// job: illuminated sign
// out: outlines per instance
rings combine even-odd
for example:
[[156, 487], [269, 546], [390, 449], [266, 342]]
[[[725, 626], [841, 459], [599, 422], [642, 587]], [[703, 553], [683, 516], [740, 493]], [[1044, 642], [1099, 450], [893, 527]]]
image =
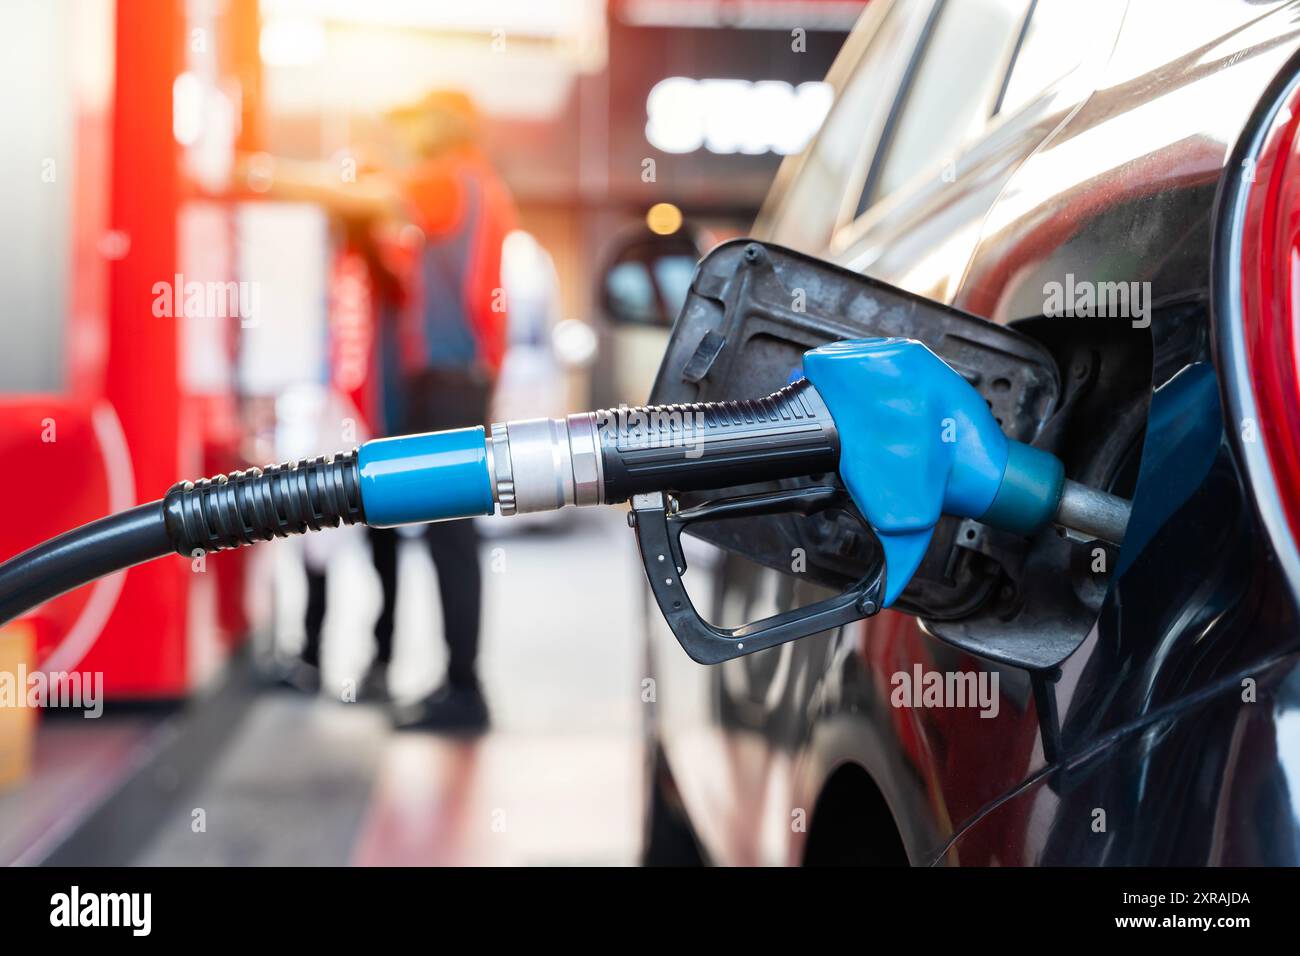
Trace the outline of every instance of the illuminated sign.
[[767, 80], [754, 82], [736, 79], [698, 79], [671, 76], [657, 83], [648, 94], [646, 136], [651, 146], [668, 153], [689, 153], [702, 148], [717, 154], [799, 153], [816, 133], [831, 106], [833, 89], [825, 82], [805, 82], [796, 86], [784, 81]]

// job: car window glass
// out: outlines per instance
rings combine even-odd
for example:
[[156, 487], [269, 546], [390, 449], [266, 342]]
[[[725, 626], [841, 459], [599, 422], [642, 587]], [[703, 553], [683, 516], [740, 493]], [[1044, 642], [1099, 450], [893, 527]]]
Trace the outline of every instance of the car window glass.
[[1076, 0], [1036, 0], [1004, 89], [998, 109], [1000, 113], [1013, 113], [1030, 102], [1056, 82], [1077, 68], [1098, 46], [1112, 42], [1115, 31], [1114, 19], [1091, 3], [1081, 3]]
[[945, 163], [954, 161], [963, 144], [980, 131], [996, 101], [1008, 56], [1019, 36], [1028, 6], [1027, 0], [949, 0], [943, 6], [899, 111], [898, 119], [858, 206], [861, 212], [923, 172], [941, 175]]
[[611, 310], [625, 321], [648, 323], [654, 323], [660, 311], [650, 273], [642, 261], [624, 261], [613, 266], [607, 274], [606, 289]]
[[864, 127], [871, 112], [891, 92], [882, 86], [887, 72], [883, 66], [897, 53], [907, 19], [900, 11], [906, 4], [896, 3], [887, 9], [866, 53], [841, 90], [786, 195], [771, 230], [784, 245], [807, 251], [819, 251], [828, 240], [837, 223], [841, 199], [848, 188], [857, 190], [860, 180], [849, 187], [849, 181], [864, 165]]
[[696, 257], [692, 255], [669, 255], [656, 259], [653, 266], [655, 279], [664, 302], [664, 309], [670, 318], [675, 318], [685, 302], [696, 267]]

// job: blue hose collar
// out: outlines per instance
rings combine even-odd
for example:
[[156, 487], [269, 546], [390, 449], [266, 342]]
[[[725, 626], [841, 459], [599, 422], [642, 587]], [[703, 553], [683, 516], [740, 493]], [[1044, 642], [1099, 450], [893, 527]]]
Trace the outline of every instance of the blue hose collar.
[[361, 496], [367, 525], [385, 527], [491, 514], [494, 506], [485, 432], [482, 426], [462, 429], [373, 440], [362, 445], [357, 453]]

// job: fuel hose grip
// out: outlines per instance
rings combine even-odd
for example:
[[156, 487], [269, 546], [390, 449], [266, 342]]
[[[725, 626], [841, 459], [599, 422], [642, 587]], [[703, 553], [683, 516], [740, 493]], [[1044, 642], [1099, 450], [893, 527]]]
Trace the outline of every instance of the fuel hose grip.
[[358, 451], [243, 470], [173, 485], [159, 503], [169, 549], [185, 556], [215, 552], [298, 534], [366, 521], [356, 466]]
[[567, 504], [588, 505], [624, 502], [638, 494], [667, 490], [686, 491], [732, 487], [743, 484], [836, 471], [840, 439], [828, 410], [808, 381], [799, 381], [761, 399], [675, 405], [624, 407], [570, 415], [566, 418], [493, 424], [490, 442], [494, 495], [504, 515], [556, 509]]

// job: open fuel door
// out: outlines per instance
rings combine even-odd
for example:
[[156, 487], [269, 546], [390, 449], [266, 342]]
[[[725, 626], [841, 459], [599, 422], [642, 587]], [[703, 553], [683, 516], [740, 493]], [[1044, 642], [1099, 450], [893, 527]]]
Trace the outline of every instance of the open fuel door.
[[[799, 253], [753, 240], [736, 240], [717, 247], [700, 261], [672, 334], [650, 399], [656, 405], [761, 397], [786, 384], [807, 350], [841, 338], [904, 337], [921, 341], [969, 381], [983, 397], [1007, 436], [1031, 444], [1044, 433], [1062, 401], [1062, 385], [1052, 353], [1028, 336]], [[988, 657], [1038, 669], [1056, 664], [1071, 648], [1054, 646], [1045, 634], [1070, 632], [1070, 647], [1077, 641], [1077, 628], [1064, 626], [1077, 616], [1096, 614], [1088, 601], [1064, 584], [1059, 594], [1021, 587], [1027, 567], [1048, 575], [1077, 559], [1071, 542], [1050, 529], [1031, 539], [993, 530], [974, 521], [943, 517], [921, 565], [894, 607], [923, 618], [934, 634]], [[844, 592], [879, 561], [879, 545], [853, 516], [831, 510], [808, 515], [772, 514], [691, 526], [688, 533], [775, 570], [790, 573], [792, 553], [806, 557], [805, 576], [824, 587]], [[734, 488], [740, 493], [767, 493], [836, 483], [835, 475]], [[708, 496], [683, 494], [681, 508], [698, 506]]]

